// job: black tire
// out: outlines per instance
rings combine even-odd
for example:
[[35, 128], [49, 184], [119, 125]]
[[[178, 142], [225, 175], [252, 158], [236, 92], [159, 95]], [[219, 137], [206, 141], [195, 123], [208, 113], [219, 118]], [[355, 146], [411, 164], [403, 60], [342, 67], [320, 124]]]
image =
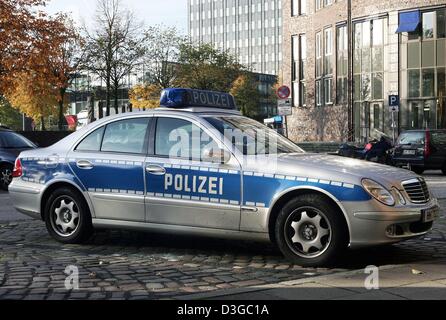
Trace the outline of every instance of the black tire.
[[8, 191], [8, 187], [9, 185], [12, 181], [12, 176], [13, 166], [8, 164], [2, 164], [4, 165], [0, 165], [0, 189], [6, 191]]
[[411, 170], [416, 173], [416, 174], [421, 175], [424, 173], [425, 169], [422, 167], [411, 167]]
[[[323, 196], [315, 194], [305, 194], [297, 197], [288, 202], [280, 212], [276, 221], [275, 229], [275, 233], [277, 244], [282, 253], [292, 262], [303, 267], [312, 267], [329, 266], [334, 265], [339, 257], [343, 255], [348, 244], [349, 235], [347, 226], [343, 216], [339, 209], [327, 201]], [[309, 216], [310, 207], [316, 213], [322, 213], [323, 217], [319, 222], [319, 226], [321, 230], [330, 230], [329, 234], [322, 237], [319, 241], [319, 245], [326, 246], [318, 252], [312, 255], [311, 248], [305, 253], [302, 245], [292, 239], [298, 236], [292, 224], [296, 223], [294, 219], [303, 219], [303, 214], [298, 212], [305, 210]], [[306, 223], [298, 228], [303, 228], [301, 234], [302, 237], [308, 236], [307, 231], [316, 229], [308, 229]], [[306, 245], [312, 243], [310, 240]]]
[[446, 162], [445, 162], [441, 170], [442, 170], [443, 175], [446, 175]]
[[[45, 205], [44, 218], [48, 232], [56, 240], [65, 244], [78, 244], [87, 241], [93, 233], [92, 221], [90, 212], [87, 203], [80, 193], [70, 188], [65, 187], [56, 190], [52, 193]], [[62, 225], [58, 225], [58, 222], [54, 220], [59, 215], [59, 223], [63, 222], [63, 213], [67, 210], [71, 212], [67, 213], [67, 221], [73, 221], [73, 225], [76, 228], [67, 228], [65, 236]], [[70, 209], [71, 202], [74, 204]], [[58, 215], [56, 210], [60, 210]], [[72, 218], [76, 215], [78, 218]]]

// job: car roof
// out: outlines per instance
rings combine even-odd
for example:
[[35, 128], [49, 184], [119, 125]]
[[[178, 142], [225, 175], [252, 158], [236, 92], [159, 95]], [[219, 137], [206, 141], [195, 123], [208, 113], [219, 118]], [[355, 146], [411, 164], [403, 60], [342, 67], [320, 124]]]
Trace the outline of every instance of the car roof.
[[213, 108], [196, 107], [184, 108], [171, 108], [159, 107], [161, 108], [152, 109], [144, 111], [136, 111], [123, 113], [102, 118], [96, 121], [95, 123], [98, 124], [112, 120], [125, 119], [132, 116], [146, 115], [151, 116], [171, 114], [172, 116], [191, 115], [199, 117], [216, 115], [223, 116], [223, 115], [242, 116], [241, 111], [227, 109]]

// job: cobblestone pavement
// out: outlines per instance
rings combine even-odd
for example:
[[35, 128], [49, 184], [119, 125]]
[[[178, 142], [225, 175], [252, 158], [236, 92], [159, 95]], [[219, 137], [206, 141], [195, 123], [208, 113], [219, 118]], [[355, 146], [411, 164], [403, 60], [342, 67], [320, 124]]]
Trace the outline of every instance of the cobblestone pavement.
[[[443, 215], [433, 232], [427, 237], [410, 241], [397, 245], [351, 252], [343, 259], [346, 263], [334, 269], [325, 269], [303, 268], [289, 264], [273, 246], [257, 243], [150, 234], [118, 231], [100, 231], [87, 245], [62, 245], [52, 240], [48, 235], [43, 223], [39, 221], [25, 221], [0, 223], [0, 299], [153, 299], [172, 298], [193, 293], [223, 289], [248, 287], [335, 273], [348, 270], [363, 268], [370, 265], [402, 264], [446, 258], [446, 219]], [[65, 270], [67, 266], [77, 266], [79, 271], [79, 290], [66, 290], [64, 285], [66, 277]]]

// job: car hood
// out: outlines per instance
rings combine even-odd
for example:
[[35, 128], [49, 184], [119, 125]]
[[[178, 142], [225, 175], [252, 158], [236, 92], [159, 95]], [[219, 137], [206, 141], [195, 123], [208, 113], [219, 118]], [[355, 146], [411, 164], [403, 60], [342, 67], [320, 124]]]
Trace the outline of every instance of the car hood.
[[360, 185], [362, 179], [367, 178], [372, 179], [389, 188], [393, 186], [400, 187], [402, 181], [413, 179], [419, 176], [408, 170], [393, 167], [355, 159], [323, 154], [312, 154], [307, 153], [303, 154], [282, 154], [277, 157], [276, 164], [273, 159], [269, 159], [263, 165], [258, 163], [249, 165], [250, 170], [257, 171], [260, 170], [255, 168], [267, 168], [259, 171], [268, 171], [275, 166], [275, 174], [291, 175], [310, 178], [350, 183]]

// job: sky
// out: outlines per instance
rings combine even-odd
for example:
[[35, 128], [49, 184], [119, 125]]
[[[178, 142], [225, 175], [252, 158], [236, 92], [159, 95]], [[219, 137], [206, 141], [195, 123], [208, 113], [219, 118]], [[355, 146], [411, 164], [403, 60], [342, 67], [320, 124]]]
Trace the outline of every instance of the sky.
[[[123, 6], [134, 12], [138, 19], [142, 21], [147, 26], [161, 24], [168, 26], [176, 26], [182, 33], [187, 34], [187, 0], [121, 0]], [[74, 20], [80, 23], [85, 20], [88, 26], [95, 13], [96, 4], [96, 0], [49, 0], [47, 6], [44, 10], [51, 14], [58, 12], [62, 12], [71, 13]]]

